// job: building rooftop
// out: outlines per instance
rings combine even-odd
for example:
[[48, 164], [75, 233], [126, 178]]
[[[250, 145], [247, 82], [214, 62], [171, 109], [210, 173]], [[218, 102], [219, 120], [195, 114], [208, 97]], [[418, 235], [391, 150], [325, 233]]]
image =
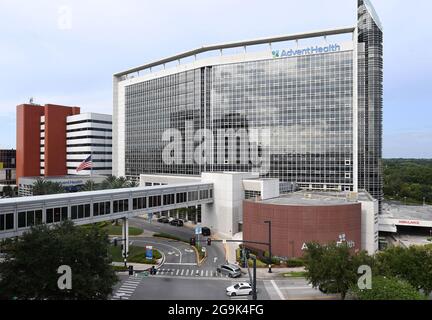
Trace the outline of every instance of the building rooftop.
[[384, 202], [382, 209], [382, 214], [389, 218], [399, 219], [420, 220], [425, 220], [432, 221], [432, 205], [406, 205], [390, 202]]
[[21, 177], [20, 180], [23, 179], [34, 180], [41, 179], [47, 181], [63, 180], [68, 179], [79, 179], [83, 180], [84, 179], [102, 178], [104, 179], [108, 177], [101, 175], [64, 175], [62, 176], [46, 176], [48, 177], [42, 176], [33, 176]]
[[359, 192], [355, 198], [351, 197], [349, 192], [336, 192], [332, 191], [328, 192], [322, 191], [306, 191], [305, 190], [284, 194], [279, 197], [265, 200], [259, 200], [260, 202], [268, 204], [283, 205], [303, 205], [307, 206], [314, 205], [318, 205], [322, 206], [329, 205], [342, 205], [352, 203], [357, 203], [357, 199], [360, 201], [373, 201], [373, 199], [370, 195], [365, 192]]
[[148, 69], [174, 61], [179, 61], [182, 59], [200, 54], [206, 52], [226, 49], [230, 48], [245, 47], [245, 48], [250, 46], [271, 43], [303, 39], [349, 33], [353, 33], [356, 27], [352, 26], [339, 28], [329, 29], [293, 34], [284, 35], [262, 38], [233, 42], [229, 42], [205, 46], [164, 58], [160, 60], [148, 63], [147, 64], [114, 74], [114, 77], [120, 77]]

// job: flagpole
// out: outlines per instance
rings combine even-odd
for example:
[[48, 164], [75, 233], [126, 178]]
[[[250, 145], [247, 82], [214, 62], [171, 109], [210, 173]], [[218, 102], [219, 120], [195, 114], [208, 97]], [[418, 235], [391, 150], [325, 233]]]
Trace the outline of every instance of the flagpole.
[[90, 169], [91, 167], [91, 172], [90, 177], [91, 175], [91, 181], [90, 179], [91, 183], [91, 190], [92, 192], [93, 182], [92, 178], [93, 164], [93, 156], [92, 158], [93, 151], [91, 147], [91, 155], [90, 157], [91, 161], [91, 165]]

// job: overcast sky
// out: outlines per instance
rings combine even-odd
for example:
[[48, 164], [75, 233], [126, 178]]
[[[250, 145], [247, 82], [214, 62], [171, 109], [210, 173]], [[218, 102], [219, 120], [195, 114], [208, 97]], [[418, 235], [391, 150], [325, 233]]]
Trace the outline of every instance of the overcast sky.
[[[356, 21], [356, 0], [270, 0], [220, 0], [216, 1], [198, 0], [147, 1], [139, 0], [85, 0], [56, 1], [0, 0], [0, 148], [15, 148], [15, 107], [33, 97], [38, 104], [52, 103], [81, 106], [82, 112], [91, 111], [112, 114], [112, 74], [157, 59], [208, 44], [354, 25]], [[384, 26], [384, 157], [415, 157], [432, 158], [432, 110], [431, 102], [432, 80], [432, 34], [430, 24], [431, 0], [417, 0], [410, 2], [399, 0], [374, 0], [374, 6]]]

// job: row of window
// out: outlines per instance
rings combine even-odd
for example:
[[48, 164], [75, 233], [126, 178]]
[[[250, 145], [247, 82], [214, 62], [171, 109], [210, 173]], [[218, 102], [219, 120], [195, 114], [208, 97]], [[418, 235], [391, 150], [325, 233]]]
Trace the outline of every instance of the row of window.
[[[170, 204], [186, 202], [188, 198], [192, 201], [198, 200], [198, 194], [200, 199], [207, 199], [212, 196], [212, 189], [206, 190], [194, 191], [163, 195], [163, 202], [165, 205]], [[42, 210], [18, 211], [18, 228], [24, 228], [42, 224], [43, 220]], [[68, 206], [46, 209], [46, 223], [51, 223], [60, 222], [68, 219]], [[90, 204], [71, 205], [71, 220], [91, 217]], [[111, 205], [110, 201], [93, 203], [93, 216], [105, 215], [111, 213]], [[14, 213], [8, 213], [6, 214], [0, 214], [0, 231], [9, 230], [14, 229]], [[113, 200], [113, 213], [129, 211], [128, 199]], [[137, 198], [133, 198], [133, 210], [143, 209], [147, 207], [146, 197], [141, 197]], [[161, 195], [148, 196], [148, 207], [157, 207], [162, 205], [161, 201], [162, 199]]]

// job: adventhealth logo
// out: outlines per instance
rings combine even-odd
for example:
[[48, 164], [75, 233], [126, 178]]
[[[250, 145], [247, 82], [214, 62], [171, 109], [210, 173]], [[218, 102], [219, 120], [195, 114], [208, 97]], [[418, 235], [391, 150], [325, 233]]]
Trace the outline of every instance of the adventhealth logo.
[[341, 49], [340, 45], [336, 44], [330, 44], [330, 45], [322, 47], [323, 46], [314, 46], [307, 48], [303, 49], [299, 49], [293, 50], [295, 49], [285, 50], [273, 50], [272, 52], [273, 58], [279, 58], [296, 56], [325, 53], [334, 52], [340, 51]]

